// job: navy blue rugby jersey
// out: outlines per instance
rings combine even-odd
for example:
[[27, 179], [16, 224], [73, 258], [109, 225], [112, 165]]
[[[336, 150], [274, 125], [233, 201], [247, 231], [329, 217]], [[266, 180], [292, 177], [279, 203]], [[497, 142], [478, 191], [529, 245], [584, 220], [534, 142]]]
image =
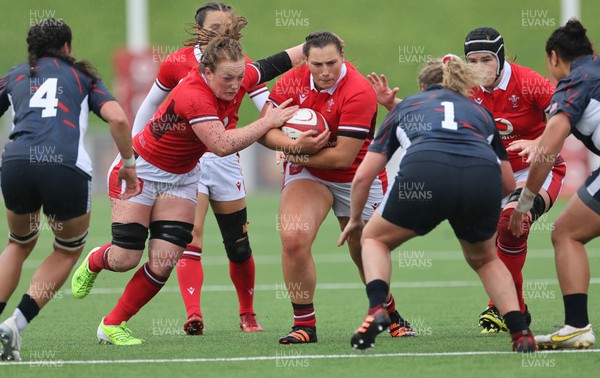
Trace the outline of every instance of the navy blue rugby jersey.
[[406, 98], [389, 113], [383, 122], [369, 148], [370, 151], [387, 155], [388, 161], [398, 148], [403, 148], [403, 154], [409, 154], [419, 151], [437, 151], [466, 156], [498, 162], [498, 158], [502, 160], [508, 160], [508, 155], [502, 144], [498, 130], [490, 113], [484, 108], [473, 101], [452, 90], [445, 89], [440, 86], [431, 86], [425, 91]]
[[600, 156], [600, 59], [596, 56], [588, 55], [572, 62], [570, 74], [559, 82], [550, 106], [550, 117], [559, 112], [564, 112], [570, 122], [572, 134], [584, 144], [588, 149]]
[[91, 78], [85, 75], [70, 64], [59, 58], [53, 57], [46, 57], [38, 60], [37, 73], [33, 78], [28, 76], [30, 68], [26, 62], [14, 67], [0, 79], [0, 117], [11, 105], [13, 110], [13, 127], [2, 156], [3, 161], [20, 160], [27, 160], [33, 163], [48, 164], [58, 164], [71, 167], [91, 176], [92, 166], [89, 156], [84, 148], [83, 139], [88, 127], [89, 110], [100, 116], [100, 110], [103, 104], [114, 99], [102, 81], [93, 82]]

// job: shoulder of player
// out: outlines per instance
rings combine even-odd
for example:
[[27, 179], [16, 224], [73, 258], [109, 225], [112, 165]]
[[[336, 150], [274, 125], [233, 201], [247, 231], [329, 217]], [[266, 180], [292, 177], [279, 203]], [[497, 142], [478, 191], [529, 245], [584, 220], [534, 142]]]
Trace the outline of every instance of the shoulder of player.
[[309, 86], [310, 80], [309, 78], [310, 74], [306, 65], [304, 63], [303, 65], [291, 68], [291, 69], [279, 76], [276, 80], [272, 90], [270, 92], [274, 95], [274, 89], [278, 87], [292, 87], [297, 88], [305, 86]]
[[168, 59], [170, 58], [181, 57], [185, 56], [186, 57], [190, 56], [195, 58], [194, 50], [194, 46], [186, 46], [184, 47], [179, 49], [167, 55], [167, 56], [163, 62], [163, 63], [169, 61], [177, 64], [177, 60], [173, 59]]
[[530, 88], [535, 87], [553, 87], [547, 78], [543, 76], [534, 70], [528, 67], [519, 65], [514, 63], [510, 63], [511, 67], [511, 81], [514, 81], [514, 84], [521, 88], [526, 87]]
[[30, 68], [28, 63], [26, 61], [22, 63], [14, 66], [9, 69], [4, 75], [0, 76], [0, 80], [4, 80], [8, 79], [9, 80], [14, 76], [15, 78], [20, 76], [21, 75], [25, 75], [29, 72]]
[[377, 103], [376, 93], [365, 77], [350, 65], [346, 74], [346, 75], [339, 84], [339, 96], [349, 100], [352, 99], [360, 99], [360, 101], [373, 102]]
[[190, 73], [179, 82], [172, 92], [174, 96], [177, 96], [179, 102], [183, 102], [189, 104], [197, 101], [204, 102], [208, 102], [212, 103], [217, 101], [214, 93], [206, 83], [203, 77], [196, 71], [190, 71]]

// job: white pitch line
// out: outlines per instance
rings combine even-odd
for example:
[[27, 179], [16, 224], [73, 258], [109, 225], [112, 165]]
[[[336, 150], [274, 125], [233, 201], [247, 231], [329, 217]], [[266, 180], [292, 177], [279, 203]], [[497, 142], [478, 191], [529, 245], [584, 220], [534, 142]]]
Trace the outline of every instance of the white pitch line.
[[[395, 353], [383, 354], [372, 354], [368, 352], [358, 352], [354, 354], [312, 355], [303, 355], [301, 354], [285, 355], [290, 352], [282, 352], [282, 355], [268, 356], [235, 357], [225, 358], [201, 358], [179, 359], [150, 359], [128, 360], [68, 360], [64, 361], [58, 360], [44, 360], [13, 362], [0, 362], [0, 366], [15, 365], [39, 365], [43, 366], [82, 365], [119, 364], [174, 363], [196, 363], [219, 362], [241, 362], [264, 361], [289, 360], [299, 360], [342, 359], [365, 358], [416, 357], [446, 357], [469, 356], [494, 355], [518, 355], [517, 353], [508, 351], [468, 351], [466, 352]], [[534, 354], [523, 354], [520, 356], [531, 358], [537, 354], [593, 353], [600, 352], [600, 349], [590, 349], [586, 350], [541, 351]]]
[[[413, 281], [409, 282], [391, 282], [391, 288], [450, 288], [473, 287], [478, 287], [482, 285], [480, 281]], [[352, 283], [327, 283], [317, 284], [317, 289], [322, 290], [349, 290], [364, 289], [364, 285], [360, 282], [354, 282]], [[255, 291], [268, 291], [288, 294], [284, 283], [278, 283], [276, 284], [259, 284], [255, 286]], [[203, 292], [232, 292], [236, 289], [231, 285], [205, 285], [201, 288]], [[89, 295], [121, 294], [124, 288], [101, 288], [95, 287]], [[536, 280], [527, 280], [528, 283], [538, 283], [552, 285], [558, 285], [557, 279], [538, 279]], [[161, 289], [161, 293], [180, 293], [178, 286], [168, 286]], [[591, 278], [590, 284], [600, 284], [600, 278]], [[70, 294], [70, 290], [68, 289], [63, 292]], [[284, 294], [282, 299], [286, 299]], [[113, 274], [109, 272], [106, 274]]]
[[[415, 264], [421, 261], [431, 261], [432, 263], [446, 261], [464, 261], [463, 254], [458, 250], [426, 250], [406, 249], [406, 250], [394, 250], [391, 255], [393, 263], [398, 263], [399, 258], [404, 260], [405, 268], [418, 268], [418, 266], [410, 266], [411, 262]], [[347, 250], [340, 250], [340, 253], [321, 253], [318, 251], [313, 251], [313, 258], [316, 264], [327, 264], [352, 263]], [[223, 252], [212, 250], [203, 254], [202, 262], [203, 266], [225, 266], [229, 264], [229, 261]], [[256, 265], [281, 265], [281, 255], [261, 255], [259, 252], [254, 254], [255, 262]], [[532, 249], [528, 251], [527, 259], [547, 259], [554, 260], [554, 253], [552, 249]], [[24, 269], [35, 269], [45, 260], [41, 259], [27, 259], [24, 265]], [[589, 249], [587, 253], [589, 259], [600, 257], [600, 250], [594, 249]], [[145, 255], [143, 260], [148, 259]]]

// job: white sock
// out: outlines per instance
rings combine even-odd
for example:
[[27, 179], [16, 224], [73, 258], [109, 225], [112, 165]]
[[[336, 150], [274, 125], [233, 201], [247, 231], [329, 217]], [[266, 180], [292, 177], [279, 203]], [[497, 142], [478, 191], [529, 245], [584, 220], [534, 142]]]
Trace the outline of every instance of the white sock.
[[16, 324], [18, 331], [22, 334], [26, 327], [27, 327], [28, 323], [27, 319], [26, 319], [21, 311], [18, 308], [14, 310], [13, 316], [15, 319]]

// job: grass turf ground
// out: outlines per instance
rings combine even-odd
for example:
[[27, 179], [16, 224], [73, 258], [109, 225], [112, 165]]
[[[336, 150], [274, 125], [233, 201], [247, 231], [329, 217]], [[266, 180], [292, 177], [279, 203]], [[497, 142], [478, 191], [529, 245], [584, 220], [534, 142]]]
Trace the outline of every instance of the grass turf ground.
[[[247, 335], [238, 330], [237, 300], [228, 276], [227, 263], [214, 220], [209, 216], [204, 256], [205, 284], [202, 300], [206, 329], [203, 337], [187, 337], [179, 334], [185, 315], [174, 276], [162, 292], [129, 323], [135, 335], [148, 340], [144, 346], [125, 349], [96, 345], [95, 331], [100, 318], [112, 308], [131, 274], [102, 273], [93, 294], [81, 302], [62, 290], [26, 331], [22, 355], [27, 362], [19, 367], [0, 363], [0, 376], [64, 377], [69, 376], [252, 376], [363, 376], [376, 374], [400, 376], [554, 376], [587, 375], [600, 361], [599, 353], [556, 353], [525, 356], [509, 353], [508, 335], [480, 336], [476, 321], [487, 300], [475, 274], [468, 268], [447, 225], [442, 225], [426, 238], [415, 239], [394, 252], [393, 288], [400, 310], [415, 325], [420, 336], [413, 339], [394, 339], [381, 335], [373, 352], [351, 352], [348, 341], [352, 332], [360, 323], [367, 307], [366, 296], [346, 250], [334, 248], [339, 229], [332, 218], [324, 224], [314, 248], [319, 284], [315, 300], [317, 308], [319, 344], [287, 347], [277, 345], [277, 339], [291, 327], [291, 309], [282, 282], [276, 221], [277, 193], [250, 197], [251, 238], [257, 265], [256, 311], [265, 333]], [[402, 97], [417, 92], [415, 74], [428, 57], [452, 52], [462, 55], [462, 41], [469, 30], [487, 24], [503, 33], [509, 58], [545, 74], [543, 43], [560, 21], [560, 1], [510, 0], [499, 2], [433, 0], [402, 2], [392, 0], [340, 2], [277, 0], [236, 0], [228, 2], [251, 21], [242, 44], [250, 57], [259, 58], [302, 41], [309, 32], [321, 29], [334, 31], [346, 40], [346, 57], [364, 73], [372, 71], [386, 73]], [[26, 59], [25, 36], [30, 23], [49, 14], [66, 20], [73, 29], [75, 57], [92, 60], [113, 92], [112, 51], [126, 42], [124, 1], [21, 0], [5, 7], [0, 36], [0, 74]], [[551, 332], [551, 324], [563, 321], [561, 294], [556, 281], [549, 232], [558, 209], [554, 209], [549, 217], [538, 222], [530, 241], [530, 254], [525, 269], [526, 291], [533, 316], [533, 332]], [[185, 37], [184, 24], [190, 22], [197, 6], [204, 2], [149, 0], [150, 40], [158, 56], [178, 49]], [[88, 249], [107, 241], [110, 233], [108, 203], [105, 197], [96, 197]], [[17, 303], [38, 263], [46, 256], [52, 238], [45, 229], [38, 248], [26, 264], [21, 283], [0, 320], [8, 316]], [[592, 322], [598, 323], [599, 243], [590, 243], [589, 253], [592, 271], [590, 313]], [[594, 42], [598, 40], [600, 3], [593, 0], [581, 0], [582, 20]], [[240, 125], [250, 122], [256, 114], [251, 103], [245, 100], [240, 113]], [[0, 216], [0, 235], [6, 235], [6, 221]], [[105, 125], [92, 128], [91, 132], [107, 132]], [[95, 126], [101, 123], [94, 117], [90, 117]], [[97, 179], [104, 180], [102, 171]]]
[[[349, 339], [352, 332], [361, 322], [367, 307], [367, 300], [361, 283], [345, 248], [334, 247], [338, 234], [336, 220], [330, 216], [325, 222], [313, 249], [319, 282], [315, 300], [318, 322], [319, 342], [311, 345], [279, 346], [277, 339], [288, 331], [292, 321], [290, 304], [283, 286], [280, 265], [280, 246], [275, 223], [277, 206], [276, 193], [249, 197], [250, 235], [256, 259], [257, 281], [255, 308], [264, 333], [246, 334], [238, 329], [237, 300], [228, 273], [227, 263], [214, 219], [209, 214], [204, 255], [205, 285], [201, 299], [206, 329], [203, 336], [192, 337], [181, 334], [185, 313], [174, 275], [160, 294], [128, 323], [135, 336], [145, 339], [147, 343], [134, 347], [98, 346], [95, 333], [100, 318], [114, 306], [132, 272], [122, 274], [103, 272], [96, 282], [94, 291], [84, 300], [75, 300], [65, 286], [26, 330], [21, 354], [25, 363], [18, 366], [0, 363], [0, 375], [5, 376], [61, 377], [87, 374], [95, 376], [171, 375], [236, 376], [293, 376], [299, 373], [315, 376], [361, 376], [375, 372], [405, 376], [514, 376], [518, 374], [544, 376], [573, 373], [573, 365], [580, 372], [592, 369], [600, 361], [600, 355], [593, 349], [588, 352], [521, 355], [511, 352], [508, 335], [480, 335], [476, 320], [486, 303], [486, 296], [475, 274], [466, 266], [448, 224], [442, 224], [427, 237], [415, 239], [393, 252], [393, 290], [401, 313], [411, 321], [420, 335], [416, 338], [394, 339], [384, 334], [378, 338], [375, 349], [365, 353], [350, 350]], [[565, 203], [558, 203], [549, 216], [540, 220], [530, 239], [530, 251], [525, 270], [525, 293], [533, 319], [533, 333], [546, 333], [552, 330], [552, 324], [564, 321], [561, 294], [555, 279], [553, 256], [549, 238], [554, 218]], [[109, 234], [108, 200], [98, 196], [94, 201], [92, 225], [87, 250], [108, 240]], [[17, 304], [36, 266], [45, 256], [51, 239], [49, 230], [43, 229], [39, 246], [26, 264], [20, 285], [1, 318], [6, 318]], [[596, 301], [600, 279], [600, 250], [598, 241], [593, 241], [588, 248], [592, 270], [590, 313], [592, 322], [597, 324], [600, 302]], [[0, 233], [7, 233], [4, 220], [0, 225]]]

